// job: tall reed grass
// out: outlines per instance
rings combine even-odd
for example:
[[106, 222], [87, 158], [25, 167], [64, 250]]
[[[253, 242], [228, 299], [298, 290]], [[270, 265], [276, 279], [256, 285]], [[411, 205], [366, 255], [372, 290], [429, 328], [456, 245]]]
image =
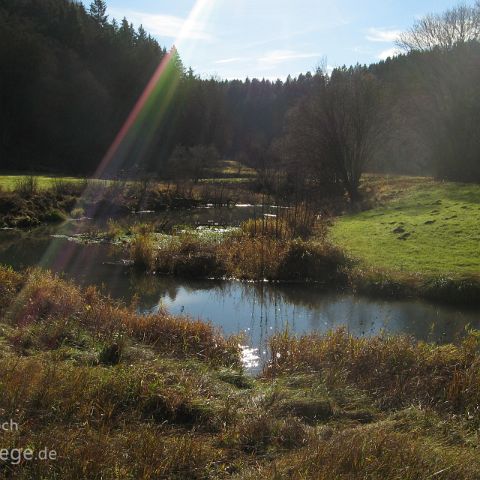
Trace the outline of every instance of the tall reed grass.
[[202, 238], [190, 233], [176, 235], [168, 237], [163, 237], [161, 241], [155, 242], [141, 234], [136, 236], [131, 246], [131, 255], [136, 265], [142, 268], [154, 269], [162, 273], [197, 278], [226, 277], [254, 280], [311, 281], [327, 283], [334, 282], [338, 284], [346, 281], [344, 270], [346, 259], [341, 251], [329, 244], [321, 241], [281, 240], [268, 236], [252, 236], [241, 232], [227, 235], [221, 239]]
[[15, 333], [12, 337], [18, 340], [29, 335], [30, 329], [37, 326], [47, 329], [55, 325], [55, 336], [69, 337], [72, 321], [77, 328], [83, 329], [103, 342], [112, 342], [125, 335], [154, 348], [159, 351], [182, 357], [192, 356], [202, 360], [218, 363], [234, 364], [238, 362], [238, 349], [234, 339], [225, 339], [211, 324], [182, 317], [174, 317], [161, 310], [157, 313], [149, 315], [141, 315], [132, 307], [128, 307], [101, 295], [96, 288], [90, 287], [83, 290], [51, 273], [36, 269], [30, 270], [24, 275], [19, 275], [7, 268], [0, 266], [0, 314], [5, 322], [15, 329]]
[[480, 335], [471, 331], [459, 346], [452, 345], [438, 346], [416, 341], [406, 336], [382, 336], [370, 338], [356, 338], [349, 334], [343, 328], [325, 335], [312, 334], [299, 337], [292, 336], [287, 332], [273, 336], [270, 341], [272, 361], [266, 368], [266, 375], [276, 375], [281, 372], [297, 372], [301, 371], [318, 372], [333, 385], [337, 382], [349, 383], [367, 391], [374, 395], [379, 405], [386, 408], [400, 408], [414, 404], [467, 415], [480, 425]]

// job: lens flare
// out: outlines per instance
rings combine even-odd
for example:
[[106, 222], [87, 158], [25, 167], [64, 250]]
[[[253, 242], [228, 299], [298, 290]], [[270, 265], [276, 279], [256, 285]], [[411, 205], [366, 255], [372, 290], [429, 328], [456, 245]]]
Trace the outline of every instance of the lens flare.
[[[205, 26], [212, 11], [215, 0], [197, 0], [182, 27], [169, 53], [165, 55], [109, 148], [99, 164], [93, 176], [94, 179], [117, 178], [127, 162], [137, 164], [145, 158], [154, 143], [159, 141], [159, 126], [169, 119], [169, 112], [175, 108], [173, 101], [182, 76], [179, 66], [179, 58], [176, 47], [180, 47], [189, 59], [195, 48], [195, 42], [191, 33], [201, 25]], [[69, 271], [85, 278], [105, 259], [91, 254], [87, 248], [81, 248], [74, 242], [65, 241], [61, 234], [63, 231], [61, 226], [50, 242], [38, 265], [59, 272]], [[88, 214], [95, 217], [96, 210], [105, 199], [105, 184], [97, 179], [88, 183], [77, 203], [82, 205], [86, 199], [93, 199], [92, 204], [97, 205]], [[13, 309], [19, 308], [25, 299], [23, 292], [19, 292]], [[175, 128], [174, 122], [161, 129], [164, 132]], [[109, 282], [115, 283], [115, 278], [110, 278]], [[28, 280], [24, 291], [30, 285]]]

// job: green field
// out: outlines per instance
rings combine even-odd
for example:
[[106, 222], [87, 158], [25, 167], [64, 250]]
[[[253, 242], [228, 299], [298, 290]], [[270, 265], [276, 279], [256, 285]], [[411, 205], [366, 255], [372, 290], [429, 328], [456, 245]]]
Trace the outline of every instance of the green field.
[[396, 188], [385, 188], [391, 195], [384, 195], [385, 199], [382, 206], [357, 214], [343, 216], [337, 220], [331, 232], [332, 241], [345, 249], [351, 256], [359, 260], [363, 266], [397, 271], [408, 274], [468, 276], [480, 274], [480, 186], [460, 184], [434, 182], [428, 179], [411, 179], [405, 176], [403, 184], [397, 180]]
[[[48, 176], [34, 175], [38, 183], [38, 188], [42, 189], [46, 189], [51, 187], [57, 182], [70, 182], [74, 183], [83, 181], [84, 180], [74, 177], [62, 177]], [[5, 190], [14, 190], [18, 184], [20, 182], [28, 177], [28, 175], [0, 175], [0, 188], [3, 188]]]
[[[255, 178], [256, 174], [254, 170], [250, 168], [233, 161], [223, 161], [219, 167], [209, 172], [207, 178], [200, 179], [198, 183], [205, 184], [238, 184], [251, 182]], [[38, 183], [38, 188], [42, 190], [50, 188], [57, 182], [70, 182], [75, 183], [84, 181], [84, 178], [55, 176], [47, 175], [39, 175], [33, 174]], [[0, 175], [0, 189], [11, 191], [17, 187], [18, 183], [29, 177], [29, 175], [15, 175], [7, 174], [5, 175]]]

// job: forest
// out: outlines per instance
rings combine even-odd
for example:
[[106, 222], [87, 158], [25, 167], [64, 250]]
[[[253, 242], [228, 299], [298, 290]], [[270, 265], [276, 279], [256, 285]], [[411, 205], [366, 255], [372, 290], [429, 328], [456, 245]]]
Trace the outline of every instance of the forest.
[[[376, 64], [336, 68], [330, 74], [321, 69], [284, 80], [249, 79], [228, 81], [214, 78], [201, 78], [181, 62], [181, 52], [166, 50], [140, 26], [137, 30], [125, 17], [121, 22], [106, 15], [107, 3], [97, 0], [87, 9], [80, 3], [68, 0], [0, 0], [0, 170], [5, 171], [30, 171], [63, 174], [137, 178], [148, 174], [159, 179], [182, 177], [195, 179], [219, 158], [233, 159], [256, 170], [266, 183], [261, 187], [270, 190], [273, 176], [288, 189], [318, 184], [326, 191], [342, 188], [354, 199], [363, 171], [431, 175], [441, 179], [468, 181], [480, 180], [480, 94], [477, 87], [480, 79], [478, 20], [480, 7], [460, 7], [417, 22], [399, 43], [404, 53]], [[130, 139], [106, 171], [98, 172], [97, 168], [158, 66], [167, 59], [166, 86], [158, 86], [148, 107], [149, 139], [140, 146]]]

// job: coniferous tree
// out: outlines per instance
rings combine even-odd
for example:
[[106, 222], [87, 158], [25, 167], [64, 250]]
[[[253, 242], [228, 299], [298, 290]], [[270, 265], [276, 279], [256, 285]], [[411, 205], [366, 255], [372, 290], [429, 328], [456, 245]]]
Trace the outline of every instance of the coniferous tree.
[[106, 14], [107, 6], [105, 0], [93, 0], [90, 5], [89, 12], [92, 17], [96, 22], [99, 26], [105, 27], [108, 22], [108, 15]]

